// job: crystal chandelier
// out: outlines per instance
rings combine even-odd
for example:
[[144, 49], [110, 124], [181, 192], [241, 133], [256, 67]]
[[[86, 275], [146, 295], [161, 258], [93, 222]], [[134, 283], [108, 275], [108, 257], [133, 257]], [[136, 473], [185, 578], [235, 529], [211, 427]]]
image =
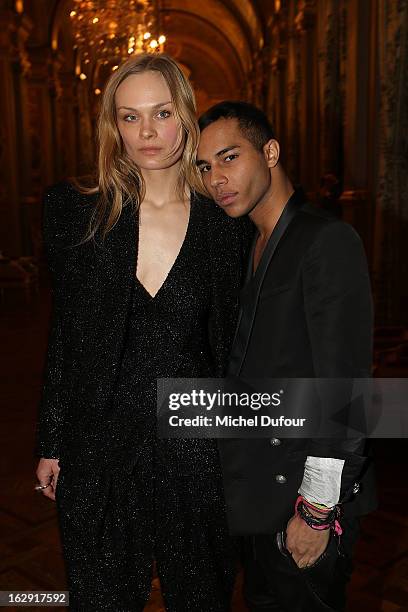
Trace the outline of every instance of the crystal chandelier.
[[157, 0], [72, 0], [70, 15], [72, 25], [74, 41], [74, 48], [77, 52], [76, 73], [81, 80], [85, 80], [91, 76], [91, 70], [100, 72], [101, 66], [114, 71], [121, 62], [133, 55], [145, 52], [151, 53], [163, 51], [166, 38], [159, 30], [159, 9]]

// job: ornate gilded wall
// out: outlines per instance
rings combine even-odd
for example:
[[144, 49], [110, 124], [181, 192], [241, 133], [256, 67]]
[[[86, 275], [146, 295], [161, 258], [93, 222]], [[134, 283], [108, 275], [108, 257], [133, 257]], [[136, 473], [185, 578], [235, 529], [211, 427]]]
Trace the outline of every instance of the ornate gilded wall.
[[[301, 184], [312, 197], [317, 195], [322, 175], [336, 175], [344, 188], [340, 203], [344, 219], [355, 225], [365, 242], [373, 277], [378, 323], [408, 324], [407, 251], [408, 179], [408, 0], [205, 0], [161, 0], [160, 7], [161, 21], [167, 37], [167, 49], [187, 70], [195, 87], [200, 112], [220, 99], [243, 98], [261, 105], [272, 118], [282, 149], [283, 160], [293, 181]], [[40, 252], [41, 193], [46, 185], [61, 178], [87, 172], [94, 166], [94, 128], [98, 102], [92, 83], [80, 81], [75, 74], [75, 62], [69, 16], [70, 0], [0, 0], [0, 76], [2, 85], [0, 137], [0, 249], [10, 256]]]

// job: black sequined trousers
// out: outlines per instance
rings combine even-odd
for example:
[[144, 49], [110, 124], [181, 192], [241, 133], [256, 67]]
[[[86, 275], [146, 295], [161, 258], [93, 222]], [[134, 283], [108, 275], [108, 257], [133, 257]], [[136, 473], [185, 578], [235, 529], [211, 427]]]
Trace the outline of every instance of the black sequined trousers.
[[[168, 277], [154, 299], [135, 277], [132, 304], [120, 373], [110, 410], [105, 416], [105, 435], [92, 435], [78, 457], [60, 461], [61, 468], [57, 490], [57, 501], [64, 554], [68, 573], [71, 610], [124, 612], [143, 611], [151, 590], [152, 564], [155, 560], [166, 608], [170, 612], [220, 612], [229, 610], [236, 569], [234, 546], [227, 529], [221, 473], [217, 448], [214, 440], [199, 439], [163, 440], [156, 437], [156, 377], [209, 376], [213, 373], [208, 336], [208, 321], [211, 297], [207, 290], [195, 291], [191, 289], [191, 274], [198, 274], [188, 244], [190, 239], [188, 232], [185, 243]], [[115, 461], [98, 460], [98, 456], [106, 457], [110, 452]], [[183, 292], [177, 289], [182, 285], [189, 288], [184, 300]], [[195, 342], [185, 341], [192, 334]]]
[[[94, 475], [91, 482], [87, 473], [80, 474], [75, 470], [61, 470], [58, 495], [58, 502], [64, 506], [64, 511], [59, 514], [64, 547], [64, 556], [67, 563], [71, 610], [91, 611], [108, 610], [113, 612], [142, 611], [149, 597], [152, 577], [152, 560], [155, 559], [166, 610], [173, 612], [219, 612], [229, 610], [235, 574], [234, 551], [226, 529], [216, 450], [206, 441], [175, 441], [146, 444], [133, 471], [122, 476], [114, 487], [108, 473]], [[175, 462], [180, 454], [187, 462], [189, 454], [194, 461], [201, 460], [202, 473], [181, 473]], [[96, 511], [92, 500], [93, 515], [89, 513], [88, 497], [93, 495], [92, 489], [108, 491], [106, 503]], [[92, 529], [100, 524], [100, 531]]]

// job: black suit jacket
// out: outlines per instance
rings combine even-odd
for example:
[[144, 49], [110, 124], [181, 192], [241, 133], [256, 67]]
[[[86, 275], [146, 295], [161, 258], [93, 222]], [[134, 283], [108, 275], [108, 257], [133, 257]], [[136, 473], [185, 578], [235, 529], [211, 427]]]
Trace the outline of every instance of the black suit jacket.
[[[242, 290], [240, 319], [230, 358], [229, 374], [245, 380], [265, 378], [365, 378], [371, 376], [373, 315], [369, 278], [364, 250], [360, 239], [352, 227], [305, 203], [301, 192], [295, 192], [288, 202], [264, 252], [253, 277], [251, 256], [245, 285]], [[341, 501], [348, 501], [344, 505], [346, 515], [364, 513], [376, 507], [372, 474], [365, 456], [364, 440], [292, 439], [274, 439], [238, 439], [222, 440], [219, 444], [223, 468], [227, 508], [231, 531], [238, 534], [269, 533], [285, 527], [294, 510], [294, 505], [303, 476], [305, 459], [309, 455], [345, 459], [342, 477]], [[355, 483], [359, 483], [360, 493], [354, 495]]]

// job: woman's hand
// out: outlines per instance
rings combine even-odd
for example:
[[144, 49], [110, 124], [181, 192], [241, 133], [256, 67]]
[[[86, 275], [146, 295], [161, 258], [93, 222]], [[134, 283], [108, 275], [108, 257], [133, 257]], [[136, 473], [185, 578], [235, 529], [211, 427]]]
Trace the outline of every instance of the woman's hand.
[[60, 470], [58, 462], [58, 459], [53, 459], [41, 458], [38, 464], [36, 475], [40, 486], [50, 485], [45, 488], [41, 490], [42, 494], [51, 499], [55, 501], [55, 494], [59, 472]]

